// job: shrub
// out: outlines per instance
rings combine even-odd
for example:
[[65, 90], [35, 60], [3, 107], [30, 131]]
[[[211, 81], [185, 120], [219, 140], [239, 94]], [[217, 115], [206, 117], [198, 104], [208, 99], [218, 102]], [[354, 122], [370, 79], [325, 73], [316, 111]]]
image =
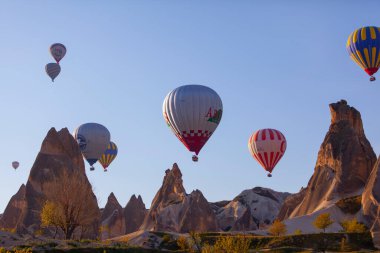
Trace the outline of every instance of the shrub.
[[362, 233], [367, 231], [367, 227], [363, 224], [358, 222], [356, 218], [354, 218], [350, 220], [345, 220], [341, 222], [340, 223], [343, 229], [343, 232], [352, 233]]
[[187, 240], [187, 238], [183, 236], [179, 236], [177, 240], [177, 244], [180, 249], [180, 250], [184, 251], [188, 249], [189, 247]]
[[269, 234], [274, 236], [278, 236], [285, 235], [287, 231], [286, 226], [284, 223], [278, 220], [275, 220], [274, 222], [268, 230]]
[[302, 230], [301, 229], [297, 229], [294, 231], [294, 235], [301, 235], [302, 234]]

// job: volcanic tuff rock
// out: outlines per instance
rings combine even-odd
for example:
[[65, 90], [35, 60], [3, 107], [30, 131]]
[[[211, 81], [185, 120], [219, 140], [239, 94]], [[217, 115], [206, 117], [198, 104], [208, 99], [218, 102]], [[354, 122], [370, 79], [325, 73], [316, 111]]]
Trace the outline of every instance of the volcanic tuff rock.
[[320, 148], [313, 176], [311, 178], [305, 191], [305, 195], [300, 203], [292, 212], [289, 216], [291, 218], [312, 213], [334, 203], [338, 200], [342, 198], [361, 194], [373, 167], [376, 161], [376, 156], [369, 142], [365, 136], [360, 113], [354, 108], [349, 106], [345, 100], [338, 101], [340, 102], [330, 104], [331, 120], [331, 124], [328, 132]]
[[379, 157], [372, 171], [362, 196], [362, 207], [363, 213], [367, 221], [370, 226], [371, 231], [376, 247], [380, 248], [380, 157]]
[[178, 232], [201, 231], [216, 231], [218, 228], [215, 215], [207, 201], [199, 190], [195, 190], [190, 194], [186, 194], [185, 190], [182, 183], [182, 175], [178, 166], [174, 163], [172, 170], [166, 170], [166, 174], [164, 178], [163, 183], [152, 202], [151, 208], [146, 216], [140, 229], [145, 230]]
[[87, 229], [83, 237], [94, 238], [97, 236], [99, 219], [100, 214], [97, 202], [96, 197], [92, 192], [90, 184], [85, 173], [85, 169], [83, 159], [77, 143], [66, 128], [63, 129], [58, 132], [51, 127], [41, 146], [41, 149], [34, 163], [29, 176], [25, 191], [26, 200], [26, 204], [22, 211], [22, 216], [18, 222], [17, 227], [20, 232], [24, 232], [28, 229], [33, 228], [38, 229], [40, 222], [40, 216], [42, 205], [46, 202], [48, 193], [44, 186], [53, 183], [58, 184], [54, 187], [62, 190], [62, 185], [60, 185], [60, 177], [65, 174], [72, 176], [74, 172], [83, 177], [84, 187], [89, 187], [91, 192], [90, 201], [85, 204], [87, 209], [99, 214], [94, 220], [92, 227]]
[[121, 206], [113, 193], [111, 193], [108, 198], [108, 200], [104, 209], [101, 214], [101, 227], [102, 225], [101, 237], [102, 239], [106, 239], [111, 238], [125, 234], [125, 222], [123, 213], [123, 209]]
[[124, 209], [125, 228], [125, 232], [126, 234], [134, 232], [138, 230], [142, 224], [147, 213], [147, 211], [140, 195], [139, 194], [137, 198], [135, 197], [137, 196], [133, 195], [132, 196], [127, 204]]
[[297, 193], [289, 195], [285, 200], [285, 201], [282, 206], [277, 217], [277, 219], [282, 220], [284, 220], [288, 218], [289, 216], [294, 210], [301, 202], [304, 198], [305, 196], [306, 190], [307, 189], [302, 187], [300, 191]]
[[277, 216], [279, 211], [285, 200], [291, 193], [287, 193], [277, 192], [268, 188], [256, 187], [255, 188], [243, 191], [233, 200], [226, 205], [216, 210], [217, 218], [220, 228], [225, 231], [253, 230], [263, 225], [270, 224]]
[[26, 188], [24, 184], [22, 184], [18, 191], [15, 195], [13, 195], [6, 208], [0, 220], [0, 224], [1, 228], [12, 229], [16, 228], [17, 224], [21, 221], [20, 220], [22, 214], [22, 211], [26, 208], [26, 204], [25, 191]]

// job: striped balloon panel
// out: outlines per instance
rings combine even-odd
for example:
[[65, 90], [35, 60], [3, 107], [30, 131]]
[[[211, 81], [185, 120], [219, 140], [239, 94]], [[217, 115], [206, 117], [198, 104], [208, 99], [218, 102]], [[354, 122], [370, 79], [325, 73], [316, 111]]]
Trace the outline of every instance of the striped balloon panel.
[[112, 142], [109, 144], [106, 151], [104, 152], [99, 160], [99, 162], [103, 167], [105, 169], [109, 166], [116, 157], [118, 152], [118, 150], [116, 144]]
[[248, 148], [251, 154], [259, 163], [265, 170], [271, 173], [276, 165], [283, 156], [285, 152], [286, 148], [286, 140], [284, 136], [280, 131], [273, 129], [261, 129], [252, 134], [248, 142]]
[[51, 45], [50, 50], [50, 52], [52, 56], [56, 61], [57, 63], [65, 56], [66, 52], [66, 48], [63, 44], [59, 43], [54, 43], [56, 44]]
[[223, 109], [222, 102], [219, 96], [215, 91], [208, 87], [200, 85], [185, 85], [175, 89], [168, 94], [164, 100], [163, 105], [163, 115], [166, 122], [176, 136], [186, 147], [190, 151], [198, 154], [202, 148], [214, 132], [216, 129], [221, 119]]
[[52, 80], [53, 82], [54, 80], [59, 74], [61, 70], [60, 66], [58, 65], [60, 64], [54, 63], [50, 63], [45, 66], [45, 70], [48, 75]]
[[360, 28], [351, 33], [347, 41], [346, 47], [351, 59], [355, 62], [370, 75], [376, 73], [380, 65], [380, 28], [372, 26]]

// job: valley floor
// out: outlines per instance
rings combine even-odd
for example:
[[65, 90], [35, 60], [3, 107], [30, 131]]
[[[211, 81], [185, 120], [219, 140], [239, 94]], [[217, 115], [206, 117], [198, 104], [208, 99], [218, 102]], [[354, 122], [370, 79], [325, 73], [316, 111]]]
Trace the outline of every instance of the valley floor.
[[[305, 234], [286, 236], [260, 236], [249, 234], [207, 233], [177, 234], [161, 232], [154, 232], [143, 231], [131, 237], [125, 236], [104, 241], [80, 240], [57, 240], [42, 238], [36, 238], [13, 237], [13, 244], [9, 244], [5, 247], [0, 249], [0, 253], [29, 253], [33, 252], [72, 253], [76, 252], [81, 253], [142, 253], [173, 252], [182, 253], [186, 252], [195, 253], [205, 253], [236, 252], [242, 253], [259, 252], [278, 253], [299, 252], [380, 252], [375, 249], [369, 233], [333, 233]], [[5, 243], [4, 236], [1, 245]], [[139, 241], [139, 245], [133, 243]]]

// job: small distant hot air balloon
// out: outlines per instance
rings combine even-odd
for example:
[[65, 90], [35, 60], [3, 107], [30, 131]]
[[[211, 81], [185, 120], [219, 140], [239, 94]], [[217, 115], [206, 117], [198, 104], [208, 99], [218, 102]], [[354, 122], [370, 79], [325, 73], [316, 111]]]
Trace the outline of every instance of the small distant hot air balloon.
[[358, 64], [367, 74], [371, 76], [370, 81], [376, 80], [373, 75], [377, 72], [380, 66], [380, 28], [372, 26], [367, 27], [363, 27], [356, 30], [349, 35], [346, 46], [348, 52], [352, 60]]
[[111, 142], [110, 142], [107, 148], [107, 149], [102, 155], [99, 160], [99, 162], [103, 167], [105, 172], [106, 172], [108, 167], [116, 157], [118, 152], [118, 149], [115, 143]]
[[286, 140], [284, 136], [280, 131], [273, 129], [261, 129], [252, 134], [252, 135], [249, 139], [248, 144], [248, 148], [250, 152], [254, 159], [258, 161], [261, 166], [268, 172], [268, 177], [270, 177], [273, 170], [276, 165], [283, 156], [285, 152], [287, 144]]
[[19, 166], [19, 162], [17, 161], [13, 161], [12, 163], [12, 167], [16, 170]]
[[215, 91], [208, 87], [200, 85], [185, 85], [177, 88], [170, 92], [166, 97], [163, 103], [163, 115], [166, 122], [176, 136], [185, 146], [188, 150], [197, 154], [192, 157], [193, 161], [198, 161], [197, 155], [216, 129], [220, 122], [223, 109], [222, 102], [219, 96]]
[[63, 44], [59, 43], [56, 43], [50, 46], [50, 52], [52, 56], [56, 61], [58, 64], [60, 61], [65, 56], [66, 52], [66, 48]]
[[56, 63], [49, 63], [45, 66], [45, 70], [46, 72], [52, 80], [53, 83], [54, 81], [54, 80], [59, 74], [61, 70], [60, 65]]
[[108, 145], [110, 142], [110, 133], [107, 128], [100, 124], [96, 123], [87, 123], [80, 126], [76, 129], [74, 133], [74, 137], [77, 141], [82, 154], [87, 161], [91, 165], [90, 170], [94, 170], [93, 163], [94, 165], [106, 150]]

